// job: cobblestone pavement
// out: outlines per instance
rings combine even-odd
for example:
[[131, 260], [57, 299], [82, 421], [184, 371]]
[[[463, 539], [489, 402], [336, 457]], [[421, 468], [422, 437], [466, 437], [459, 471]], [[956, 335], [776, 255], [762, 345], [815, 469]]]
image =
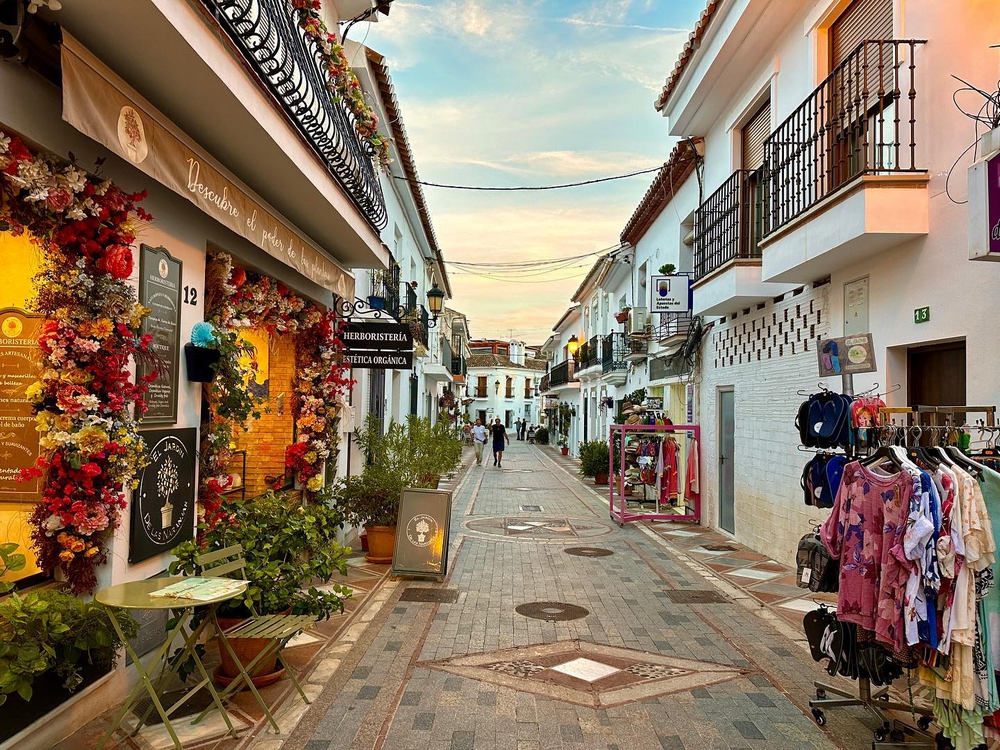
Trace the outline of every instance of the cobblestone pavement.
[[[291, 734], [267, 744], [284, 750], [462, 748], [636, 748], [869, 748], [875, 723], [853, 708], [829, 712], [827, 726], [819, 728], [807, 709], [814, 679], [830, 679], [807, 654], [792, 611], [778, 613], [763, 599], [752, 596], [690, 554], [692, 537], [667, 535], [683, 527], [636, 523], [621, 529], [609, 520], [605, 502], [569, 471], [571, 466], [547, 449], [515, 442], [506, 454], [504, 469], [472, 466], [456, 489], [453, 507], [451, 568], [447, 582], [390, 581], [380, 593], [385, 605], [361, 616], [367, 626], [337, 650], [337, 668]], [[399, 601], [406, 588], [455, 589], [458, 600], [447, 604]], [[735, 569], [769, 563], [736, 557]], [[540, 602], [529, 617], [516, 608]], [[582, 556], [566, 553], [574, 546], [586, 548]], [[746, 579], [755, 586], [770, 582]]]

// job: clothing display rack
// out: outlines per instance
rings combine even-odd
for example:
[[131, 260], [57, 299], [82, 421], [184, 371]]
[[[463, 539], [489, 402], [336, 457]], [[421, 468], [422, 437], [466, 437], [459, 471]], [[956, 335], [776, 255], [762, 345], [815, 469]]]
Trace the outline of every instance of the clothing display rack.
[[[682, 520], [697, 523], [701, 514], [699, 482], [700, 426], [694, 425], [652, 424], [617, 424], [611, 426], [609, 432], [609, 512], [611, 519], [621, 525], [633, 520]], [[653, 504], [653, 511], [644, 510], [642, 504]]]

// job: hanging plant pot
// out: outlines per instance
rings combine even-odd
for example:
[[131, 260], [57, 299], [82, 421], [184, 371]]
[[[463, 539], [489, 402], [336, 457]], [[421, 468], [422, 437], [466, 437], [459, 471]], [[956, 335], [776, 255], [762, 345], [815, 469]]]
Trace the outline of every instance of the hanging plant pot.
[[210, 383], [214, 380], [216, 373], [215, 366], [218, 362], [222, 354], [217, 349], [197, 346], [189, 343], [184, 348], [188, 380], [192, 382]]
[[622, 311], [615, 314], [615, 318], [618, 323], [622, 324], [626, 323], [629, 317], [629, 311]]
[[386, 306], [386, 300], [382, 297], [375, 295], [370, 295], [367, 299], [370, 307], [374, 310], [384, 310]]

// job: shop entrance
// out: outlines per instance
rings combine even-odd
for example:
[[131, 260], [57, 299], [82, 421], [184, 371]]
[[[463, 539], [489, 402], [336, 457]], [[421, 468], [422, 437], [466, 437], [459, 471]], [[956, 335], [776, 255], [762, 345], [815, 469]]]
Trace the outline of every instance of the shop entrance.
[[908, 405], [949, 406], [965, 405], [966, 401], [966, 340], [909, 348], [907, 352], [907, 383]]
[[735, 427], [734, 396], [733, 390], [724, 390], [719, 392], [719, 516], [720, 527], [730, 533], [735, 533], [735, 504], [734, 459]]

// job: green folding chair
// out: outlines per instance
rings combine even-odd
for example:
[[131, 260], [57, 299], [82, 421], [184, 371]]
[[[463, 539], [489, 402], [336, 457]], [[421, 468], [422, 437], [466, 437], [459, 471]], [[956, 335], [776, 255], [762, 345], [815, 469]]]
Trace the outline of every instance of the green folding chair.
[[[237, 692], [242, 684], [246, 684], [254, 696], [275, 732], [281, 732], [269, 708], [252, 682], [250, 675], [259, 663], [276, 654], [277, 660], [285, 670], [305, 704], [310, 703], [292, 669], [282, 655], [281, 650], [295, 635], [313, 628], [317, 620], [313, 615], [271, 615], [259, 616], [251, 604], [251, 617], [224, 631], [219, 625], [214, 607], [211, 615], [215, 629], [219, 636], [220, 648], [225, 648], [241, 672], [219, 696], [223, 700]], [[196, 564], [201, 576], [245, 578], [245, 564], [242, 546], [238, 544], [223, 549], [196, 556]], [[243, 664], [237, 656], [231, 642], [250, 638], [270, 640], [270, 644], [247, 664]], [[206, 709], [194, 723], [200, 722], [210, 709]]]

